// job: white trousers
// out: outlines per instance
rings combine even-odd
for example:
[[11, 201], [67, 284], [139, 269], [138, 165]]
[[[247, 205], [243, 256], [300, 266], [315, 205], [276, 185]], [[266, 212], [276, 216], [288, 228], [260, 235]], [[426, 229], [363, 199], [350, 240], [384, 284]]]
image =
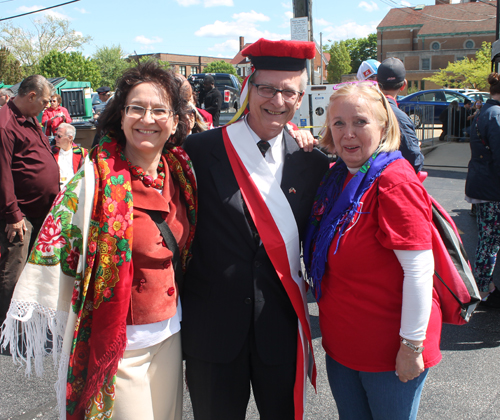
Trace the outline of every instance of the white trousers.
[[123, 358], [119, 363], [116, 381], [116, 394], [114, 407], [113, 420], [182, 420], [183, 390], [183, 378], [181, 340], [180, 331], [159, 344], [143, 349], [125, 351]]

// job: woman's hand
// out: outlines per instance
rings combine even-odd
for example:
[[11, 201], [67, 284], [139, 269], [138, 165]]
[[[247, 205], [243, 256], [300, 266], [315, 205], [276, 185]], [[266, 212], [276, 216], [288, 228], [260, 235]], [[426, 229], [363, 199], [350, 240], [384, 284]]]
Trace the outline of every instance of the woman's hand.
[[[396, 362], [396, 372], [401, 382], [405, 383], [410, 380], [417, 378], [425, 370], [422, 353], [417, 353], [402, 343], [401, 342], [400, 347], [397, 355]], [[411, 341], [417, 346], [421, 346], [422, 342]]]
[[303, 149], [306, 152], [311, 152], [314, 148], [315, 145], [318, 145], [318, 140], [313, 137], [310, 131], [306, 130], [294, 130], [292, 126], [289, 126], [289, 133], [296, 141], [299, 147]]

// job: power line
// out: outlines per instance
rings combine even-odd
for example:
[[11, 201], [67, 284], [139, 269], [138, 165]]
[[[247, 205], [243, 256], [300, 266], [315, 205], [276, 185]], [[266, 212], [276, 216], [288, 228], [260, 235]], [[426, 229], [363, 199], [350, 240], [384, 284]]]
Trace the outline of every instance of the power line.
[[[41, 9], [36, 10], [31, 12], [29, 12], [22, 14], [0, 19], [0, 22], [3, 21], [32, 14], [51, 9], [63, 6], [69, 4], [74, 3], [79, 1], [81, 0], [73, 0], [71, 1], [53, 6]], [[6, 0], [9, 1], [11, 0]]]

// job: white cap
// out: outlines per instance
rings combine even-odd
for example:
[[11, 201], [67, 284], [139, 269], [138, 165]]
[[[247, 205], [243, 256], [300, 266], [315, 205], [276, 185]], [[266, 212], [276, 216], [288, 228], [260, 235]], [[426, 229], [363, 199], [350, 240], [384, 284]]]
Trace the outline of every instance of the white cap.
[[374, 59], [368, 59], [370, 60], [363, 61], [358, 70], [357, 75], [357, 79], [361, 81], [367, 80], [368, 78], [377, 74], [377, 70], [380, 65], [380, 62]]

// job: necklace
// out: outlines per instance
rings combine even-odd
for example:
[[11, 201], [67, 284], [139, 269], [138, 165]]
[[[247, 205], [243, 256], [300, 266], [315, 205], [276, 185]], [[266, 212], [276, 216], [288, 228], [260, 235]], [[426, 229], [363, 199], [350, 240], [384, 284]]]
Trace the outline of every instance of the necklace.
[[144, 170], [140, 166], [132, 164], [125, 156], [123, 152], [121, 152], [122, 159], [126, 161], [129, 167], [131, 174], [136, 178], [141, 180], [146, 187], [152, 187], [159, 190], [163, 189], [165, 177], [166, 176], [165, 171], [164, 164], [161, 158], [160, 159], [157, 170], [159, 176], [155, 179], [151, 176], [146, 174]]

